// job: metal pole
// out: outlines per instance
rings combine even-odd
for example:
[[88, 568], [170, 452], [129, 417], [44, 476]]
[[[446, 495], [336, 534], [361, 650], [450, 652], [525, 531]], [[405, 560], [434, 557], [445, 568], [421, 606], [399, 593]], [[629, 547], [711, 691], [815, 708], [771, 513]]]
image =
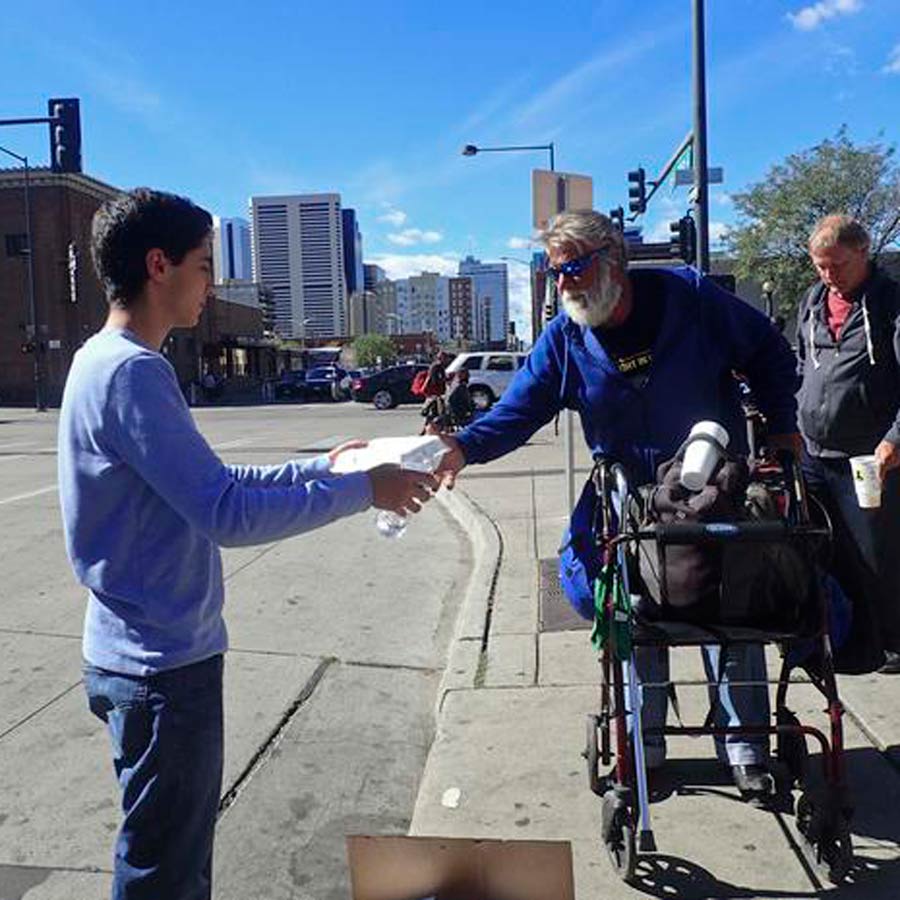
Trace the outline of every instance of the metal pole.
[[34, 369], [35, 399], [36, 409], [43, 412], [46, 408], [43, 397], [40, 358], [42, 354], [41, 347], [41, 342], [37, 320], [34, 287], [34, 259], [30, 207], [30, 173], [27, 155], [23, 159], [25, 178], [25, 185], [24, 192], [26, 235], [28, 254], [28, 292], [29, 316], [33, 331], [34, 349]]
[[707, 167], [705, 58], [704, 5], [703, 0], [693, 0], [693, 48], [694, 107], [693, 142], [694, 184], [694, 206], [698, 245], [697, 250], [697, 267], [703, 274], [709, 271], [709, 253]]
[[[566, 493], [567, 508], [569, 512], [575, 508], [575, 486], [574, 435], [574, 415], [572, 409], [565, 409], [563, 415], [563, 423]], [[548, 147], [550, 158], [550, 170], [555, 172], [555, 164], [554, 145], [551, 141]], [[553, 284], [554, 297], [558, 300], [556, 285]], [[557, 212], [561, 211], [558, 204]]]

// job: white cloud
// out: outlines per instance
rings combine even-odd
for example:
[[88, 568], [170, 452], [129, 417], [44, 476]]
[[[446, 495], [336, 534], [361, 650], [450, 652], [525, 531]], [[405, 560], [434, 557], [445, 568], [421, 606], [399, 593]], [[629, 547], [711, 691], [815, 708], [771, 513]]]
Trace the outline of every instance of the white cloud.
[[887, 62], [881, 71], [885, 74], [895, 74], [900, 75], [900, 42], [890, 52]]
[[858, 12], [863, 8], [862, 0], [818, 0], [820, 1], [802, 8], [796, 13], [788, 13], [787, 17], [797, 29], [806, 31], [815, 29], [826, 20], [843, 15], [850, 15]]
[[444, 253], [446, 254], [379, 254], [367, 255], [366, 259], [380, 266], [385, 272], [389, 279], [394, 280], [406, 278], [426, 272], [435, 272], [447, 276], [455, 276], [458, 272], [460, 254]]
[[387, 223], [396, 227], [404, 225], [407, 220], [407, 215], [404, 211], [394, 208], [390, 208], [388, 211], [377, 217], [377, 221]]
[[423, 230], [416, 228], [408, 228], [400, 232], [387, 234], [387, 239], [392, 243], [402, 246], [411, 246], [423, 243], [427, 244], [440, 242], [443, 238], [442, 233], [434, 230]]
[[506, 246], [510, 249], [525, 249], [533, 246], [533, 242], [532, 239], [513, 236], [507, 240]]

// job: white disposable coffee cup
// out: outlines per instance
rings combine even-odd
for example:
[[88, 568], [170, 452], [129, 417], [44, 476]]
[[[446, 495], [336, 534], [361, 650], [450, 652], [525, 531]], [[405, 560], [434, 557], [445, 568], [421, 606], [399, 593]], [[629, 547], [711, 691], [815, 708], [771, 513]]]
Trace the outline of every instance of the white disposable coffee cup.
[[858, 503], [861, 508], [879, 508], [881, 503], [881, 482], [878, 476], [878, 469], [874, 454], [851, 457], [849, 461], [854, 485], [856, 492]]
[[721, 456], [720, 448], [706, 438], [711, 438], [724, 448], [729, 444], [729, 434], [723, 426], [713, 421], [702, 421], [695, 424], [691, 429], [682, 465], [680, 480], [682, 486], [691, 491], [700, 491], [708, 482]]

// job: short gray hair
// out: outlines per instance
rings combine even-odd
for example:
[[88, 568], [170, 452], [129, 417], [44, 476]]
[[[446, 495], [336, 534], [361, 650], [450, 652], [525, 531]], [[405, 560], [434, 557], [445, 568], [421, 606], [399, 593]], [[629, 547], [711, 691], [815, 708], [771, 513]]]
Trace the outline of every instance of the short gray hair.
[[627, 260], [627, 253], [623, 234], [607, 216], [593, 210], [572, 210], [563, 212], [554, 217], [538, 235], [540, 241], [548, 251], [568, 246], [573, 247], [582, 255], [596, 249], [609, 249], [611, 258], [624, 268]]
[[857, 220], [849, 215], [839, 214], [831, 214], [820, 219], [814, 227], [809, 239], [809, 246], [811, 250], [818, 249], [824, 249], [839, 245], [854, 249], [867, 249], [870, 245], [870, 238], [864, 226]]

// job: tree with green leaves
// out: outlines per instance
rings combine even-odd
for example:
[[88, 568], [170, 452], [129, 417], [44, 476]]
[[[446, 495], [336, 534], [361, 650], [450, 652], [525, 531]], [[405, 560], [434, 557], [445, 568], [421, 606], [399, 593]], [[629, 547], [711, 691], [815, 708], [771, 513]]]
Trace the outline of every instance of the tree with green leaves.
[[396, 347], [389, 337], [375, 333], [369, 333], [358, 336], [354, 340], [352, 346], [357, 365], [361, 367], [370, 367], [376, 365], [380, 357], [382, 364], [392, 364], [397, 358]]
[[849, 214], [860, 221], [871, 235], [871, 252], [874, 257], [900, 238], [900, 172], [894, 160], [895, 147], [877, 142], [857, 147], [848, 137], [846, 127], [841, 127], [833, 139], [827, 139], [807, 150], [788, 156], [785, 161], [772, 167], [763, 180], [732, 196], [740, 217], [738, 224], [727, 233], [725, 241], [736, 258], [734, 273], [738, 279], [761, 283], [769, 280], [775, 287], [775, 298], [779, 312], [788, 315], [793, 313], [808, 286], [815, 281], [816, 276], [808, 255], [807, 242], [814, 225], [823, 216], [833, 213]]

